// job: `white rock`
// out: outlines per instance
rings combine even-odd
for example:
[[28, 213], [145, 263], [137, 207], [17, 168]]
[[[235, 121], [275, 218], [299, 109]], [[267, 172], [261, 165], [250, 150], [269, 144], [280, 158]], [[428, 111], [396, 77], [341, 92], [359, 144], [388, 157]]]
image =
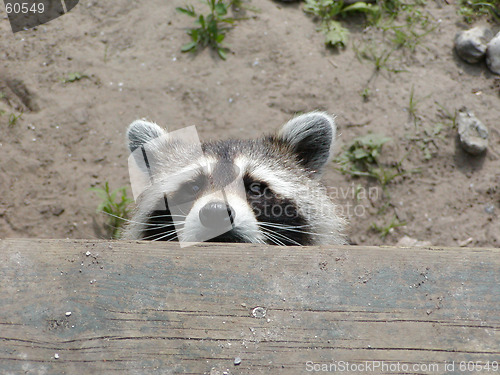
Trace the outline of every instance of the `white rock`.
[[493, 36], [491, 30], [485, 26], [478, 26], [467, 30], [458, 32], [455, 37], [455, 48], [459, 57], [469, 63], [477, 63], [485, 56], [487, 49], [487, 45]]
[[458, 127], [458, 132], [461, 145], [464, 150], [470, 154], [477, 155], [485, 152], [488, 145], [488, 137], [489, 135], [488, 130], [484, 124], [471, 112], [465, 109], [461, 109], [458, 113], [457, 119]]
[[486, 58], [486, 62], [490, 70], [494, 73], [500, 75], [500, 32], [492, 39], [491, 39], [487, 46]]
[[401, 247], [425, 247], [432, 246], [432, 243], [429, 241], [422, 241], [415, 239], [409, 237], [405, 235], [397, 242], [396, 246]]

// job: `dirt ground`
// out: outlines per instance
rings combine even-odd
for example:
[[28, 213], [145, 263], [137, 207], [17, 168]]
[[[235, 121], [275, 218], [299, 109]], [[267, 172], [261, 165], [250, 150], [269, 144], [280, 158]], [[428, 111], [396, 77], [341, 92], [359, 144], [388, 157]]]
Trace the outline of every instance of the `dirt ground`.
[[[340, 131], [339, 150], [354, 138], [372, 132], [390, 136], [393, 140], [384, 146], [382, 157], [388, 164], [402, 161], [404, 171], [419, 169], [419, 173], [408, 173], [389, 184], [385, 195], [376, 182], [340, 174], [334, 162], [327, 168], [324, 181], [348, 217], [350, 240], [356, 244], [394, 244], [405, 235], [441, 246], [500, 247], [500, 77], [488, 72], [484, 63], [469, 65], [459, 60], [453, 52], [453, 39], [456, 32], [469, 26], [463, 23], [455, 3], [429, 1], [422, 11], [430, 17], [434, 30], [421, 39], [414, 51], [403, 48], [394, 51], [379, 72], [369, 59], [358, 58], [356, 53], [368, 46], [383, 47], [383, 32], [372, 28], [365, 29], [362, 20], [352, 19], [345, 22], [352, 34], [345, 49], [338, 51], [325, 47], [322, 34], [316, 31], [317, 22], [303, 12], [303, 3], [284, 4], [266, 0], [253, 0], [251, 4], [262, 12], [250, 12], [228, 33], [227, 42], [231, 49], [226, 62], [207, 49], [195, 55], [180, 53], [180, 47], [189, 41], [184, 29], [192, 24], [192, 19], [175, 11], [175, 6], [185, 6], [186, 0], [116, 1], [82, 0], [70, 13], [37, 28], [13, 34], [6, 16], [0, 20], [0, 90], [3, 94], [0, 105], [4, 113], [0, 118], [0, 237], [67, 238], [102, 238], [104, 215], [95, 213], [99, 201], [89, 188], [109, 182], [112, 188], [129, 186], [124, 129], [135, 119], [145, 117], [173, 130], [195, 124], [202, 139], [241, 137], [254, 137], [277, 128], [297, 113], [319, 109], [335, 114]], [[458, 144], [456, 131], [443, 113], [443, 107], [451, 113], [465, 106], [490, 128], [490, 143], [486, 155], [474, 157], [463, 152]], [[428, 143], [418, 139], [417, 129], [432, 129], [441, 122], [444, 128]], [[393, 229], [384, 239], [371, 225], [386, 226], [395, 219], [406, 224]], [[73, 82], [63, 82], [63, 78], [76, 71], [89, 77]], [[355, 192], [371, 188], [370, 193], [357, 199]], [[23, 116], [9, 125], [10, 113]], [[414, 117], [409, 109], [413, 87]], [[489, 24], [497, 32], [500, 25]], [[369, 93], [365, 101], [362, 92]]]

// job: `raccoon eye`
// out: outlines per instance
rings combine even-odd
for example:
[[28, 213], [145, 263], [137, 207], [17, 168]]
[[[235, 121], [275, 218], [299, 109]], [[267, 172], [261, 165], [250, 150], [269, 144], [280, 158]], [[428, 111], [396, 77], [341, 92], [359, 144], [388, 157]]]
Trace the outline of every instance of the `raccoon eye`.
[[186, 182], [180, 187], [173, 197], [176, 202], [181, 203], [185, 203], [190, 202], [196, 199], [200, 195], [206, 184], [206, 180], [204, 176], [199, 176], [195, 180]]
[[192, 194], [193, 195], [197, 195], [201, 189], [201, 186], [196, 182], [192, 182], [185, 184], [184, 188], [186, 193]]

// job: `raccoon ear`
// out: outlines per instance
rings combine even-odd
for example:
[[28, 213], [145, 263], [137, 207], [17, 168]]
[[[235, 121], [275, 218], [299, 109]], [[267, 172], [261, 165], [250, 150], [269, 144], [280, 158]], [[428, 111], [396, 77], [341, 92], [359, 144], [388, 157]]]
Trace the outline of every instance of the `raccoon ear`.
[[298, 116], [286, 123], [278, 133], [278, 137], [283, 141], [289, 144], [297, 155], [302, 165], [309, 170], [313, 176], [319, 177], [325, 164], [332, 159], [336, 136], [336, 125], [333, 117], [323, 112], [311, 112], [306, 114]]
[[154, 139], [166, 134], [165, 130], [156, 124], [141, 119], [135, 121], [130, 124], [127, 131], [127, 135], [128, 145], [130, 152], [134, 152], [137, 148]]

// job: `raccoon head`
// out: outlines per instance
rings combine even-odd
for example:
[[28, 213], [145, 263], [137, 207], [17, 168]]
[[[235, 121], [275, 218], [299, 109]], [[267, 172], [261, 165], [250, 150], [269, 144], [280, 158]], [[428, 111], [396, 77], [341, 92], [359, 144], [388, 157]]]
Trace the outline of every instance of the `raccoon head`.
[[249, 242], [282, 245], [307, 245], [323, 243], [345, 243], [342, 235], [343, 221], [336, 213], [335, 207], [318, 181], [325, 165], [331, 159], [336, 136], [336, 128], [333, 118], [324, 113], [313, 112], [295, 118], [284, 125], [277, 134], [253, 140], [232, 140], [198, 143], [194, 127], [185, 128], [183, 134], [169, 133], [157, 125], [143, 120], [137, 120], [130, 125], [127, 133], [128, 145], [132, 154], [129, 161], [131, 180], [137, 207], [132, 219], [124, 233], [124, 238], [135, 239], [189, 242]]

